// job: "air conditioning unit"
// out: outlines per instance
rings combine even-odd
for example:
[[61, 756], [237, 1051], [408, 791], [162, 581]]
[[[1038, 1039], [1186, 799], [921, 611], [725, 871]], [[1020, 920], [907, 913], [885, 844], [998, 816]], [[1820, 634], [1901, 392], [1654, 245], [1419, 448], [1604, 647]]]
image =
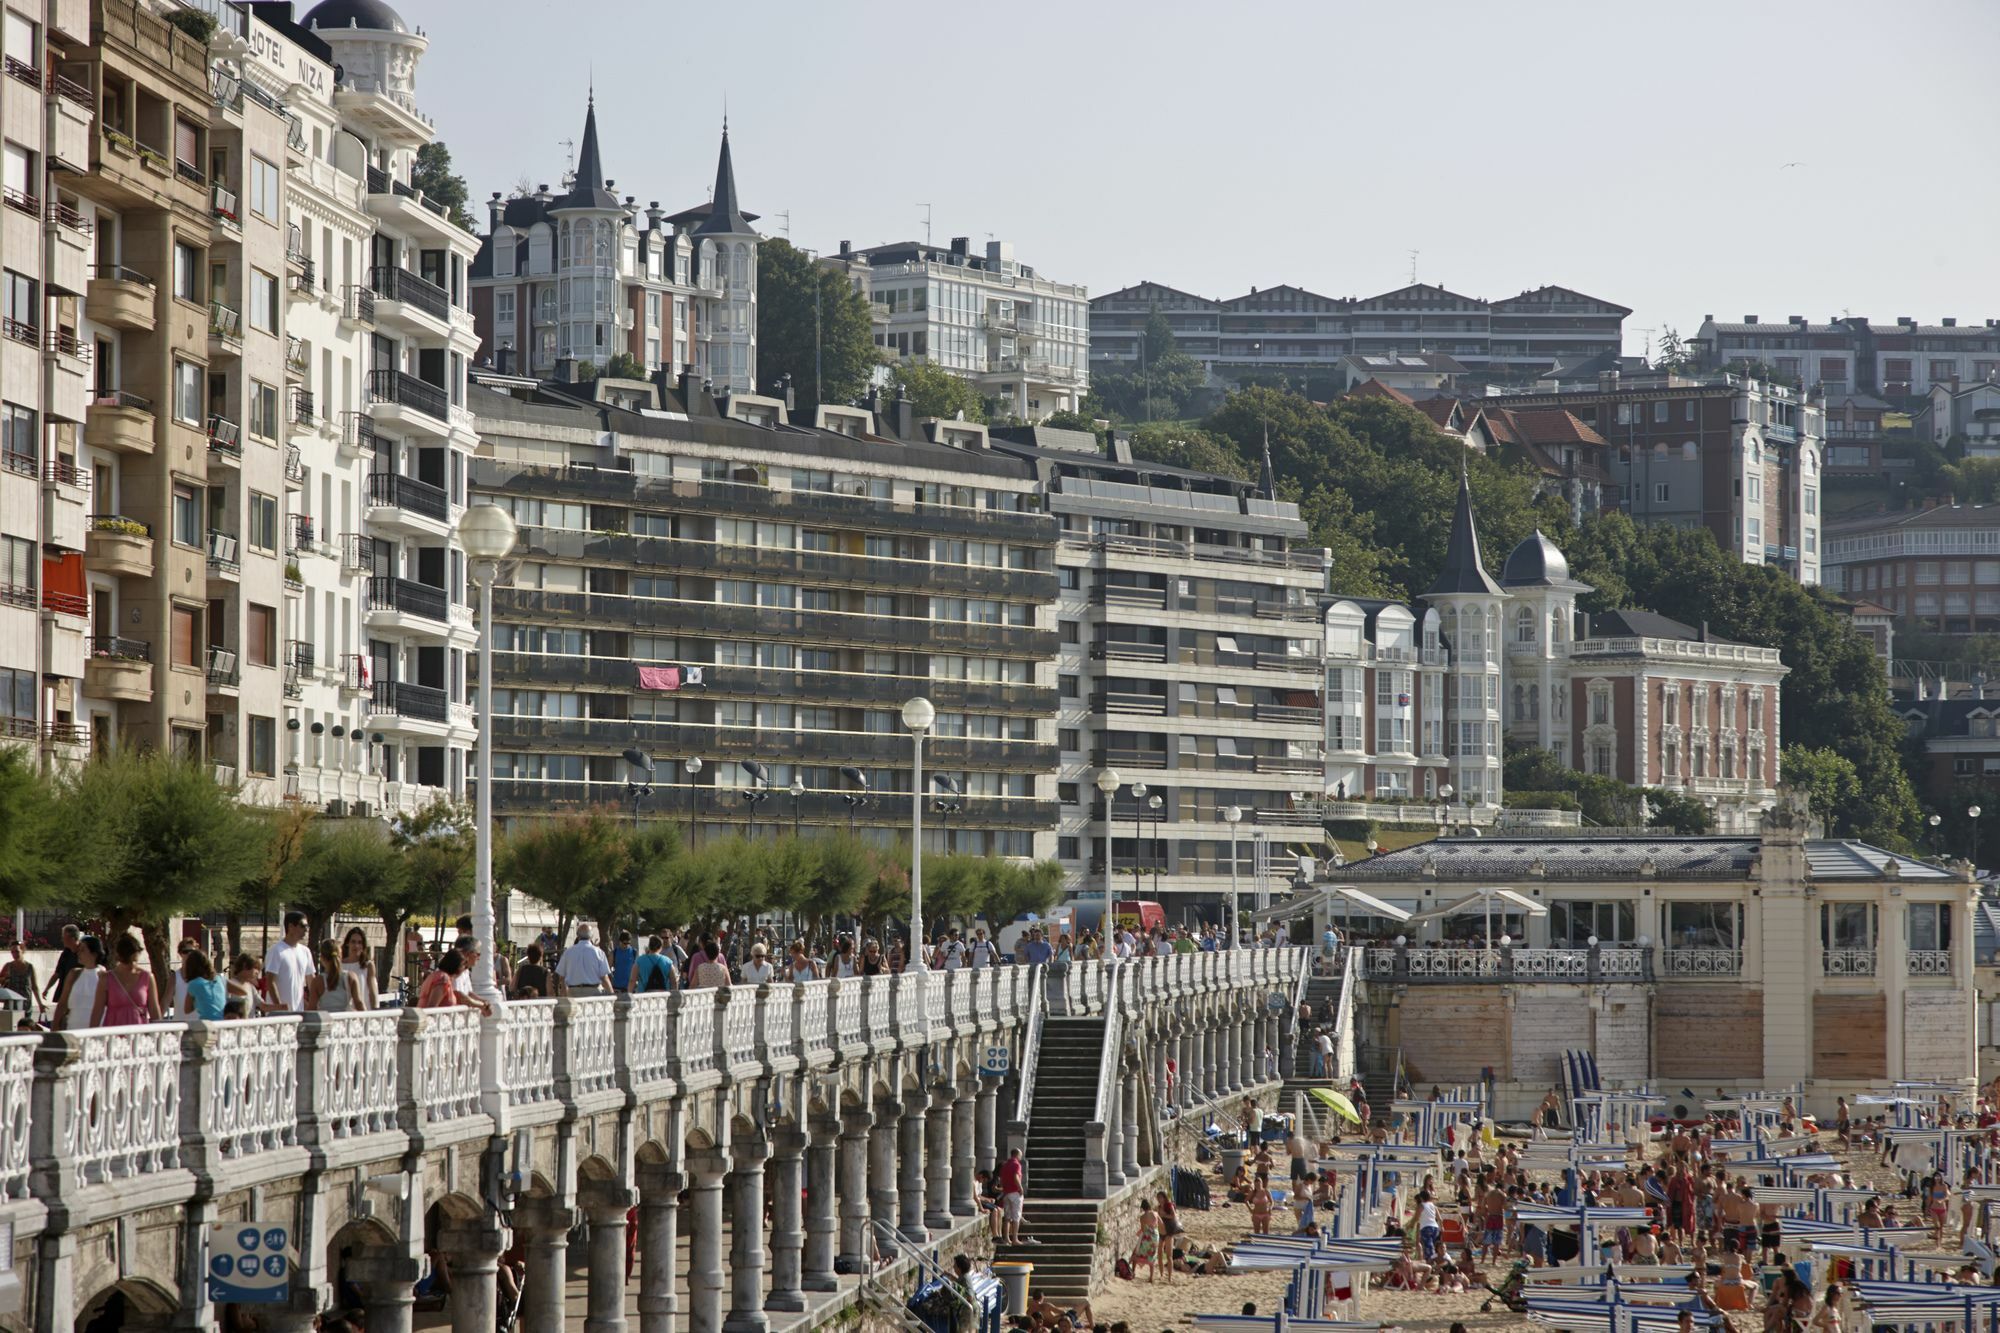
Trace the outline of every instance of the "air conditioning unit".
[[365, 801], [354, 801], [350, 808], [352, 816], [358, 818], [367, 818], [371, 812], [370, 804]]
[[348, 816], [348, 803], [343, 799], [336, 798], [327, 802], [325, 813], [331, 817], [340, 818]]

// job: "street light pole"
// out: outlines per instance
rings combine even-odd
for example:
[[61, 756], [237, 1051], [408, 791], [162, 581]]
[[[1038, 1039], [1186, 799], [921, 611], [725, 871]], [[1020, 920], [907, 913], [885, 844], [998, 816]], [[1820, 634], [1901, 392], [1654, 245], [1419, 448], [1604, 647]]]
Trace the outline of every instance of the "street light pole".
[[1971, 821], [1971, 863], [1976, 879], [1978, 870], [1979, 820], [1982, 814], [1982, 807], [1976, 804], [1968, 807], [1967, 812], [1968, 817]]
[[457, 522], [456, 535], [479, 591], [479, 606], [477, 658], [479, 676], [476, 757], [474, 934], [481, 948], [473, 979], [474, 995], [496, 1009], [502, 998], [494, 979], [494, 914], [492, 868], [492, 676], [491, 672], [492, 624], [492, 590], [501, 562], [515, 548], [516, 526], [510, 514], [494, 504], [469, 506]]
[[1155, 898], [1159, 898], [1159, 887], [1160, 863], [1164, 858], [1160, 848], [1160, 827], [1164, 820], [1163, 806], [1165, 802], [1160, 794], [1156, 793], [1149, 797], [1147, 803], [1154, 834], [1150, 841], [1153, 858], [1152, 876]]
[[1148, 788], [1143, 782], [1136, 782], [1131, 785], [1130, 792], [1134, 802], [1134, 826], [1135, 838], [1132, 871], [1135, 880], [1134, 889], [1134, 900], [1138, 900], [1143, 897], [1142, 877], [1142, 866], [1140, 853], [1141, 831], [1141, 819]]
[[935, 709], [927, 698], [918, 696], [906, 702], [902, 710], [902, 719], [913, 740], [912, 809], [911, 917], [910, 922], [911, 947], [905, 970], [920, 973], [926, 971], [922, 917], [922, 807], [925, 796], [922, 765], [924, 737], [935, 720]]
[[1117, 771], [1108, 768], [1101, 771], [1094, 782], [1104, 799], [1104, 857], [1105, 879], [1104, 917], [1100, 928], [1102, 957], [1108, 962], [1115, 958], [1112, 946], [1115, 889], [1113, 857], [1113, 799], [1121, 781]]
[[1229, 830], [1230, 868], [1230, 899], [1228, 947], [1235, 948], [1240, 945], [1240, 902], [1238, 884], [1237, 826], [1242, 816], [1242, 809], [1234, 804], [1221, 811]]
[[682, 767], [687, 776], [690, 789], [689, 830], [689, 849], [691, 853], [698, 846], [697, 827], [696, 822], [699, 800], [699, 787], [697, 779], [703, 767], [703, 760], [697, 756], [691, 756], [684, 760]]
[[796, 842], [800, 836], [800, 815], [802, 799], [806, 791], [806, 787], [801, 777], [795, 774], [790, 785], [790, 792], [794, 805], [794, 838]]

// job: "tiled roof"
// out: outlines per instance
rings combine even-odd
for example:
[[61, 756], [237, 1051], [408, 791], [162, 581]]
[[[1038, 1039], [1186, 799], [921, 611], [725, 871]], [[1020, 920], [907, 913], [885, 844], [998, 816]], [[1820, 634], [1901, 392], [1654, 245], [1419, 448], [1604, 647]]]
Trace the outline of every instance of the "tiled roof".
[[1346, 394], [1347, 397], [1375, 397], [1384, 398], [1407, 405], [1414, 406], [1414, 401], [1407, 393], [1382, 383], [1378, 379], [1370, 378], [1357, 385]]
[[1896, 867], [1895, 877], [1908, 880], [1952, 881], [1955, 875], [1939, 866], [1851, 840], [1809, 840], [1805, 846], [1810, 877], [1815, 881], [1850, 880], [1871, 880], [1885, 878], [1885, 868], [1892, 864]]
[[1441, 428], [1449, 430], [1463, 430], [1464, 421], [1459, 400], [1446, 396], [1436, 396], [1414, 401], [1413, 405]]
[[[1495, 885], [1537, 880], [1637, 880], [1646, 878], [1724, 881], [1746, 879], [1762, 847], [1760, 838], [1739, 836], [1662, 837], [1536, 839], [1523, 837], [1441, 838], [1351, 863], [1339, 869], [1342, 878], [1362, 882], [1478, 879]], [[1804, 844], [1809, 876], [1816, 882], [1880, 880], [1893, 862], [1895, 879], [1950, 883], [1957, 876], [1941, 867], [1852, 840], [1810, 839]]]
[[1890, 528], [1990, 528], [2000, 524], [2000, 505], [1970, 505], [1953, 504], [1889, 514], [1877, 514], [1829, 525], [1828, 537]]

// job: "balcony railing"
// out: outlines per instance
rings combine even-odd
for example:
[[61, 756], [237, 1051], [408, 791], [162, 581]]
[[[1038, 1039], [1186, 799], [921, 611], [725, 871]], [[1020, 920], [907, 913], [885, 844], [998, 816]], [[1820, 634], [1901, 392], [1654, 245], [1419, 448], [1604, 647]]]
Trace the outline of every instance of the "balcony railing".
[[1679, 977], [1698, 976], [1739, 976], [1742, 971], [1742, 950], [1732, 948], [1706, 947], [1672, 948], [1661, 949], [1661, 969], [1666, 975]]
[[42, 88], [41, 79], [36, 66], [31, 62], [23, 60], [8, 54], [4, 59], [4, 67], [6, 75], [30, 86], [39, 93]]
[[350, 321], [373, 325], [376, 317], [376, 295], [372, 288], [357, 284], [350, 284], [344, 290], [342, 317]]
[[1364, 956], [1368, 976], [1387, 980], [1434, 983], [1472, 981], [1593, 981], [1636, 982], [1653, 980], [1649, 950], [1609, 946], [1589, 948], [1533, 948], [1446, 945], [1431, 947], [1370, 947]]
[[51, 73], [49, 80], [49, 90], [58, 97], [83, 106], [91, 106], [94, 100], [90, 89], [83, 84], [59, 74]]
[[372, 453], [378, 450], [378, 439], [371, 419], [365, 411], [349, 410], [342, 413], [342, 445], [348, 448]]
[[287, 547], [288, 553], [309, 552], [316, 548], [316, 527], [314, 517], [304, 514], [293, 514], [290, 519], [289, 541]]
[[314, 394], [309, 390], [295, 386], [290, 393], [290, 420], [296, 424], [310, 426], [317, 420], [316, 404]]
[[449, 293], [442, 287], [405, 269], [393, 266], [378, 266], [370, 269], [370, 285], [381, 299], [404, 302], [440, 320], [449, 320], [451, 305]]
[[317, 272], [315, 262], [309, 256], [295, 261], [296, 271], [290, 278], [289, 287], [294, 292], [309, 296], [315, 293], [317, 286]]
[[1823, 975], [1831, 976], [1874, 977], [1877, 969], [1876, 954], [1874, 948], [1859, 948], [1844, 947], [1823, 949]]
[[206, 547], [207, 562], [212, 570], [224, 573], [234, 573], [239, 571], [239, 538], [234, 534], [212, 530], [207, 536]]
[[151, 646], [149, 642], [115, 636], [91, 636], [89, 650], [91, 658], [138, 662], [149, 662], [151, 658]]
[[1911, 976], [1951, 976], [1953, 972], [1953, 959], [1950, 950], [1912, 950], [1907, 953], [1907, 973]]
[[44, 344], [45, 350], [75, 359], [88, 365], [92, 360], [92, 348], [73, 329], [56, 328], [49, 331]]
[[234, 651], [219, 647], [210, 647], [207, 653], [206, 664], [208, 685], [219, 687], [235, 687], [240, 681], [239, 655]]
[[240, 425], [218, 414], [208, 417], [207, 432], [211, 452], [239, 459], [242, 453]]
[[87, 598], [82, 594], [44, 589], [41, 599], [43, 609], [57, 614], [80, 618], [86, 616], [88, 612]]
[[222, 339], [241, 341], [241, 314], [237, 309], [220, 302], [212, 302], [210, 308], [210, 333]]
[[80, 210], [58, 198], [49, 203], [46, 215], [48, 221], [86, 236], [94, 235], [94, 225], [88, 221]]
[[0, 317], [0, 336], [33, 347], [39, 348], [41, 339], [40, 330], [37, 325], [9, 317]]
[[399, 405], [421, 412], [442, 422], [449, 421], [449, 402], [445, 390], [407, 373], [394, 370], [376, 370], [370, 372], [369, 388], [372, 401]]
[[80, 465], [62, 458], [52, 458], [47, 464], [44, 470], [44, 480], [53, 484], [88, 490], [90, 485], [90, 476]]
[[211, 191], [211, 207], [213, 216], [219, 220], [240, 227], [239, 201], [235, 192], [220, 184], [215, 184]]
[[288, 224], [286, 235], [286, 262], [294, 267], [301, 267], [311, 262], [302, 227], [296, 223]]
[[394, 576], [370, 576], [367, 587], [367, 605], [370, 610], [391, 610], [443, 623], [449, 619], [449, 600], [443, 589]]
[[384, 714], [423, 721], [444, 722], [449, 721], [449, 699], [446, 690], [399, 681], [377, 681], [371, 688], [370, 714]]
[[37, 196], [10, 185], [0, 188], [0, 202], [4, 202], [5, 206], [32, 217], [40, 218], [41, 204]]
[[392, 472], [377, 472], [369, 474], [370, 504], [399, 508], [421, 516], [441, 521], [449, 521], [448, 497], [445, 489], [409, 476]]

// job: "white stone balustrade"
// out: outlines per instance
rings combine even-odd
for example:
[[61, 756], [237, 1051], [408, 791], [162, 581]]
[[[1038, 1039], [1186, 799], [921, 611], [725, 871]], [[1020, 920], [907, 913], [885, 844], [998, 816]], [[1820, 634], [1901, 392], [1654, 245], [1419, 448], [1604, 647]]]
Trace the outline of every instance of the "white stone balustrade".
[[182, 1045], [186, 1024], [174, 1023], [50, 1034], [36, 1053], [37, 1083], [32, 1103], [35, 1194], [45, 1197], [133, 1180], [179, 1166]]
[[931, 973], [926, 977], [927, 983], [924, 994], [924, 1026], [927, 1031], [943, 1030], [947, 1025], [949, 994], [949, 987], [954, 976], [953, 972]]
[[468, 1006], [426, 1010], [404, 1010], [403, 1017], [404, 1032], [414, 1032], [414, 1042], [404, 1042], [412, 1057], [412, 1098], [420, 1126], [437, 1126], [480, 1114], [480, 1016]]
[[35, 1052], [40, 1043], [40, 1035], [29, 1033], [0, 1037], [0, 1201], [27, 1197], [30, 1156], [30, 1113], [34, 1076]]
[[676, 1042], [679, 1060], [679, 1077], [685, 1081], [715, 1072], [717, 1068], [716, 989], [681, 990], [677, 995]]
[[400, 1010], [303, 1015], [299, 1031], [301, 1087], [300, 1109], [305, 1113], [300, 1138], [301, 1143], [329, 1143], [396, 1130], [399, 1101], [398, 1062]]
[[[766, 984], [755, 991], [757, 1002], [762, 1011], [761, 1040], [764, 1060], [774, 1065], [795, 1063], [799, 1057], [798, 1010], [799, 999], [794, 984]], [[739, 1002], [745, 997], [737, 996]]]
[[834, 997], [834, 1027], [838, 1046], [843, 1049], [863, 1046], [866, 1041], [866, 995], [863, 985], [864, 978], [852, 977], [836, 981], [837, 991]]
[[200, 1132], [223, 1159], [238, 1160], [262, 1152], [298, 1144], [298, 1107], [299, 1015], [283, 1015], [247, 1021], [189, 1024], [188, 1045], [200, 1044], [199, 1076]]
[[892, 978], [886, 975], [863, 979], [866, 996], [866, 1033], [876, 1035], [892, 1034], [895, 1029], [894, 995], [890, 983]]
[[667, 991], [632, 995], [626, 1015], [626, 1062], [634, 1088], [660, 1084], [670, 1080], [675, 1055], [677, 1028], [675, 1012], [680, 997]]
[[803, 1059], [814, 1060], [830, 1054], [834, 1045], [832, 1027], [832, 987], [836, 984], [828, 979], [798, 984], [798, 1027], [799, 1054]]
[[732, 1071], [754, 1065], [758, 1059], [758, 1011], [756, 987], [738, 986], [729, 989], [726, 1005], [721, 1006], [723, 1051], [726, 1068]]
[[556, 999], [509, 1001], [500, 1013], [500, 1075], [509, 1106], [526, 1106], [555, 1101]]
[[554, 1072], [566, 1080], [565, 1094], [572, 1100], [611, 1091], [618, 1087], [618, 997], [609, 994], [574, 997], [558, 1005]]

